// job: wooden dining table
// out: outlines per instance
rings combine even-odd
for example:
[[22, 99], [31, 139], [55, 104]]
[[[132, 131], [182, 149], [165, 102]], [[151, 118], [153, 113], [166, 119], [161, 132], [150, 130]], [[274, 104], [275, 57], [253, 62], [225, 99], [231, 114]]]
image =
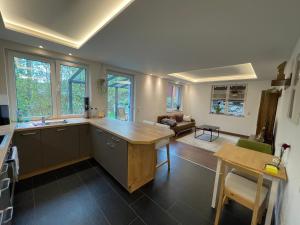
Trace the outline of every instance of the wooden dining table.
[[216, 206], [219, 186], [220, 174], [220, 170], [223, 162], [229, 162], [238, 166], [244, 169], [260, 173], [262, 173], [264, 178], [271, 181], [271, 187], [269, 191], [269, 200], [268, 204], [266, 217], [265, 221], [265, 225], [270, 225], [271, 223], [272, 215], [275, 204], [277, 201], [279, 181], [287, 181], [287, 175], [286, 170], [284, 166], [280, 166], [277, 174], [272, 174], [268, 173], [265, 169], [265, 164], [274, 164], [274, 161], [278, 161], [278, 157], [264, 153], [244, 148], [231, 144], [224, 144], [219, 151], [214, 154], [218, 159], [217, 167], [214, 186], [213, 193], [211, 208], [215, 208]]

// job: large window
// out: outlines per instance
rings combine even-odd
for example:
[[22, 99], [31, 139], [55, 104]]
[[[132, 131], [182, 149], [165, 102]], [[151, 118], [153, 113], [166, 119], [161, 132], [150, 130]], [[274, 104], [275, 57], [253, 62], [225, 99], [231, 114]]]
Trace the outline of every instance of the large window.
[[84, 97], [87, 96], [87, 70], [85, 66], [67, 62], [63, 62], [50, 59], [42, 58], [36, 56], [26, 55], [9, 51], [9, 66], [11, 73], [9, 77], [11, 97], [10, 98], [12, 111], [17, 113], [12, 116], [13, 121], [21, 117], [25, 120], [38, 119], [43, 116], [50, 118], [59, 117], [69, 115], [82, 115], [84, 111]]
[[79, 115], [84, 113], [84, 102], [83, 100], [86, 95], [86, 69], [81, 67], [64, 65], [62, 64], [60, 67], [60, 78], [61, 82], [60, 87], [60, 112], [62, 115], [71, 114], [75, 114]]
[[244, 112], [246, 91], [246, 85], [244, 84], [239, 84], [235, 85], [222, 85], [212, 86], [211, 105], [210, 113], [211, 112], [212, 113], [229, 115], [238, 116], [244, 116]]
[[181, 103], [182, 99], [182, 86], [171, 83], [168, 83], [167, 96], [167, 100], [166, 98], [167, 104], [167, 111], [173, 111], [179, 109], [183, 108], [182, 107]]
[[133, 77], [129, 75], [120, 74], [115, 72], [108, 72], [107, 77], [107, 117], [109, 118], [121, 120], [126, 121], [133, 121], [133, 107], [132, 109], [133, 101]]
[[24, 117], [29, 117], [49, 116], [53, 114], [52, 107], [51, 80], [50, 64], [46, 62], [39, 61], [22, 58], [14, 57], [14, 68], [16, 91], [16, 97], [17, 107], [20, 113], [22, 113]]

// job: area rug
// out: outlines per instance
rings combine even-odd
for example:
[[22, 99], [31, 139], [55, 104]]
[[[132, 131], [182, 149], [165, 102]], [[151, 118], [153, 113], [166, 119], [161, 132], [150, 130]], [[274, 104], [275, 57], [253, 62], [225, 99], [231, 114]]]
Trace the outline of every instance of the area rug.
[[207, 141], [205, 141], [209, 139], [209, 134], [204, 134], [204, 135], [197, 138], [194, 137], [194, 133], [193, 133], [177, 139], [176, 141], [180, 142], [197, 147], [201, 149], [208, 150], [206, 151], [216, 152], [220, 149], [222, 145], [228, 143], [232, 144], [236, 144], [238, 142], [239, 138], [239, 137], [224, 134], [220, 134], [219, 138], [218, 138], [212, 142]]

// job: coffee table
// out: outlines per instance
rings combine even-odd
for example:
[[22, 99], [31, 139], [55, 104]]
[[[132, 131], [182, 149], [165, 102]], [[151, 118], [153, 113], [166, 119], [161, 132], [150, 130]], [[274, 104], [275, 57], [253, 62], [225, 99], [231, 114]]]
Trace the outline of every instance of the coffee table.
[[[208, 141], [211, 142], [215, 140], [219, 137], [219, 133], [220, 127], [208, 125], [198, 125], [200, 126], [195, 126], [195, 130], [194, 137], [197, 138], [203, 135], [205, 135], [205, 131], [206, 131], [210, 132], [210, 137]], [[197, 136], [197, 132], [198, 130], [202, 130], [203, 131], [202, 134], [198, 135]], [[215, 137], [213, 136], [213, 132], [217, 133], [217, 136]]]

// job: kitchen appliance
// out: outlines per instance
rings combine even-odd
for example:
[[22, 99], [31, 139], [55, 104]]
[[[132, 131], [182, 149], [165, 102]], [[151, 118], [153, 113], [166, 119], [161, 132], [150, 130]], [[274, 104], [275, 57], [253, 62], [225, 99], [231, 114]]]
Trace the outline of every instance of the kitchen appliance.
[[89, 112], [90, 105], [89, 104], [89, 97], [85, 97], [84, 100], [84, 116], [85, 118], [89, 118], [90, 117]]
[[2, 125], [6, 125], [10, 124], [9, 114], [9, 110], [8, 105], [0, 105], [0, 126]]

